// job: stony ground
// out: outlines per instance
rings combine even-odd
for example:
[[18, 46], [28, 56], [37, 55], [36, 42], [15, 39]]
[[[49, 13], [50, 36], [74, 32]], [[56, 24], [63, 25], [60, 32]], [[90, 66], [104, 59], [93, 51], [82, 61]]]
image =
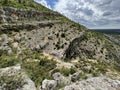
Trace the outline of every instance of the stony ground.
[[[47, 9], [42, 6], [30, 1], [22, 1], [26, 2], [25, 5], [18, 4], [18, 0], [14, 1], [15, 0], [9, 0], [15, 5], [9, 4], [13, 7], [3, 7], [1, 2], [0, 5], [0, 20], [0, 90], [120, 90], [120, 67], [119, 63], [120, 57], [120, 46], [108, 38], [104, 35], [96, 32], [90, 31], [85, 27], [70, 20], [56, 12]], [[21, 8], [16, 7], [18, 6], [21, 7]], [[28, 6], [28, 8], [24, 8]]]

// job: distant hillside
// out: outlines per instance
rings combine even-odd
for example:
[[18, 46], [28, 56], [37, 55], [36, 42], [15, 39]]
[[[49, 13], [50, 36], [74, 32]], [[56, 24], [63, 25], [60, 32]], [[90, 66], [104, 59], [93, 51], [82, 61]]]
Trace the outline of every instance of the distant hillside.
[[94, 31], [105, 34], [106, 38], [107, 38], [113, 42], [118, 45], [120, 45], [120, 29], [93, 29]]
[[93, 29], [93, 30], [101, 33], [110, 34], [120, 34], [120, 29]]

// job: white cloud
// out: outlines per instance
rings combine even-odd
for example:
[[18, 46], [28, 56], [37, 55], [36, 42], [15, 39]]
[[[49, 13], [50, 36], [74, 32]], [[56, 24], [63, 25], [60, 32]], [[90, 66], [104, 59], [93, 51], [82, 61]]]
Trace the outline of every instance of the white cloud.
[[34, 0], [39, 3], [40, 3], [46, 7], [50, 9], [51, 9], [50, 5], [48, 5], [46, 0]]
[[97, 27], [108, 26], [108, 28], [111, 28], [111, 24], [112, 25], [116, 26], [116, 28], [120, 28], [120, 26], [117, 24], [120, 24], [120, 4], [119, 6], [120, 0], [59, 0], [55, 5], [54, 11], [55, 10], [61, 13], [75, 21], [85, 25], [86, 26], [90, 28]]

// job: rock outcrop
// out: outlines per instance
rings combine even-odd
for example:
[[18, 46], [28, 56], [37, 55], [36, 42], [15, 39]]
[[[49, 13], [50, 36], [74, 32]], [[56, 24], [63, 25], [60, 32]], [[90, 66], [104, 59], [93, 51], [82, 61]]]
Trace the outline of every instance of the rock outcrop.
[[[22, 23], [29, 22], [38, 21], [49, 20], [49, 18], [50, 17], [52, 16], [53, 19], [56, 19], [56, 15], [57, 16], [61, 15], [56, 12], [52, 13], [54, 12], [43, 11], [33, 10], [19, 9], [14, 8], [10, 7], [4, 7], [0, 9], [0, 14], [1, 12], [0, 17], [1, 18], [0, 21], [1, 24], [10, 23], [17, 23], [24, 22]], [[46, 17], [47, 17], [48, 17], [47, 19]]]
[[71, 83], [69, 76], [68, 78], [64, 77], [61, 73], [56, 73], [54, 74], [53, 75], [53, 79], [57, 82], [58, 86], [60, 84], [65, 84], [66, 85]]
[[54, 90], [57, 86], [57, 82], [54, 80], [49, 80], [45, 79], [44, 81], [43, 79], [42, 85], [40, 89], [41, 90]]
[[84, 35], [74, 39], [70, 44], [68, 48], [67, 47], [65, 54], [67, 59], [68, 58], [70, 59], [79, 57], [82, 58], [86, 58], [100, 60], [108, 61], [112, 61], [116, 60], [119, 61], [120, 59], [119, 60], [120, 54], [120, 50], [119, 46], [114, 44], [106, 39], [105, 36], [100, 36], [98, 33], [98, 37], [94, 37], [95, 32], [94, 34], [93, 32], [93, 34], [91, 34], [91, 36], [93, 35], [93, 37], [88, 37], [86, 36], [88, 35]]
[[[1, 19], [2, 24], [0, 28], [1, 33], [5, 33], [4, 34], [8, 33], [12, 34], [7, 38], [11, 38], [13, 42], [9, 44], [15, 43], [16, 41], [20, 43], [17, 44], [22, 47], [18, 48], [22, 50], [24, 49], [22, 48], [28, 48], [32, 50], [41, 51], [54, 55], [60, 58], [68, 58], [70, 59], [78, 57], [83, 58], [107, 60], [119, 60], [120, 54], [119, 56], [120, 50], [119, 46], [115, 45], [105, 38], [105, 36], [103, 35], [98, 34], [98, 35], [94, 32], [87, 31], [87, 30], [85, 27], [81, 26], [78, 27], [75, 23], [69, 22], [68, 23], [66, 18], [55, 12], [29, 10], [12, 8], [6, 7], [4, 7], [0, 9], [1, 13], [2, 11], [1, 17], [4, 19]], [[3, 50], [6, 48], [8, 49], [8, 47], [12, 46], [13, 45], [8, 45], [6, 44], [4, 49], [3, 46], [1, 46]], [[13, 51], [9, 48], [9, 52], [11, 52]], [[59, 19], [61, 18], [64, 18], [64, 20]], [[117, 55], [113, 54], [116, 53], [117, 53]]]
[[[8, 20], [4, 18], [6, 22], [1, 25], [0, 29], [1, 33], [11, 33], [11, 36], [8, 38], [12, 38], [13, 42], [12, 43], [15, 41], [19, 42], [18, 45], [21, 46], [21, 50], [24, 48], [30, 48], [31, 50], [35, 50], [39, 51], [41, 50], [50, 54], [52, 54], [58, 57], [62, 58], [65, 50], [68, 46], [70, 42], [71, 41], [75, 38], [74, 35], [77, 37], [78, 36], [83, 33], [82, 30], [84, 30], [84, 27], [81, 27], [81, 29], [79, 33], [79, 29], [75, 27], [76, 28], [71, 28], [74, 24], [68, 22], [64, 22], [59, 19], [58, 20], [55, 18], [64, 18], [57, 13], [46, 12], [42, 11], [34, 11], [26, 10], [11, 8], [5, 7], [7, 8], [1, 8], [2, 12], [3, 11], [5, 12], [2, 14], [6, 14], [4, 16], [8, 18], [13, 18], [12, 20]], [[9, 47], [8, 45], [5, 46]], [[45, 18], [48, 17], [47, 19]], [[13, 15], [14, 14], [16, 15]], [[40, 19], [37, 19], [38, 18]], [[52, 19], [53, 18], [55, 19]], [[13, 22], [15, 23], [12, 23]], [[15, 33], [12, 33], [13, 32]]]
[[72, 84], [72, 85], [67, 86], [66, 85], [64, 89], [60, 89], [63, 90], [119, 90], [120, 88], [120, 81], [118, 80], [113, 80], [109, 78], [103, 76], [101, 77], [89, 78], [89, 79], [77, 82]]
[[9, 67], [0, 69], [0, 90], [36, 90], [35, 84], [34, 83], [27, 75], [26, 73], [21, 70], [21, 66], [20, 65], [16, 65], [16, 66]]
[[[73, 82], [71, 80], [71, 83], [64, 83], [68, 80], [70, 81], [70, 79], [69, 79], [66, 80], [67, 77], [62, 78], [62, 79], [60, 78], [61, 76], [64, 77], [59, 73], [54, 74], [58, 76], [59, 74], [59, 77], [57, 78], [55, 76], [53, 77], [57, 79], [55, 81], [55, 79], [53, 80], [46, 80], [46, 79], [42, 82], [42, 86], [41, 86], [40, 90], [119, 90], [120, 88], [120, 80], [116, 80], [116, 79], [114, 80], [110, 78], [107, 76], [92, 77], [85, 80], [81, 80]], [[73, 75], [77, 75], [78, 73], [74, 74], [73, 74], [71, 78], [75, 76]], [[61, 84], [62, 86], [62, 87], [60, 86]]]

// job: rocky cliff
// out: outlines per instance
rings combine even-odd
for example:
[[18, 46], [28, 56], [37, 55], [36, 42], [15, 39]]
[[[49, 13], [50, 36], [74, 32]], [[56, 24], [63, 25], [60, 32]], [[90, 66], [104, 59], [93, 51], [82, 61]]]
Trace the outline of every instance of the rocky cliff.
[[[19, 49], [27, 48], [33, 50], [42, 51], [40, 50], [47, 52], [47, 53], [55, 55], [61, 58], [64, 56], [65, 58], [69, 58], [70, 59], [78, 57], [83, 58], [97, 59], [108, 60], [118, 60], [120, 56], [119, 53], [119, 46], [116, 45], [105, 38], [105, 36], [97, 33], [88, 31], [85, 27], [78, 25], [78, 27], [74, 26], [77, 25], [71, 21], [72, 22], [67, 21], [67, 19], [56, 12], [42, 11], [38, 11], [32, 10], [34, 11], [29, 10], [12, 8], [6, 7], [4, 7], [0, 9], [1, 14], [0, 17], [1, 18], [0, 21], [1, 22], [0, 31], [5, 34], [9, 33], [10, 37], [9, 38], [14, 42], [8, 42], [9, 40], [6, 41], [11, 44], [14, 43], [18, 43]], [[4, 37], [5, 35], [1, 37], [1, 41], [3, 37], [7, 39], [7, 35]], [[10, 47], [10, 45], [6, 46], [9, 47]], [[17, 39], [16, 41], [14, 40]], [[0, 47], [3, 48], [5, 47]], [[13, 34], [14, 32], [14, 36]], [[116, 54], [117, 52], [117, 56]]]
[[[23, 48], [28, 49], [26, 48], [33, 50], [41, 51], [41, 50], [51, 54], [54, 54], [60, 57], [63, 57], [64, 52], [66, 48], [67, 48], [69, 44], [73, 39], [81, 34], [83, 34], [85, 27], [83, 27], [81, 26], [80, 28], [74, 27], [74, 23], [68, 21], [66, 22], [67, 19], [59, 14], [55, 12], [41, 11], [35, 11], [20, 9], [6, 7], [2, 7], [0, 11], [1, 11], [1, 24], [0, 31], [5, 34], [7, 33], [11, 33], [12, 38], [10, 37], [12, 41], [16, 41], [13, 39], [17, 39], [16, 44], [17, 42], [20, 47], [22, 51]], [[8, 42], [11, 43], [12, 45], [12, 42]], [[6, 37], [7, 39], [7, 34]], [[14, 36], [13, 34], [14, 32]], [[4, 38], [3, 36], [2, 38]], [[9, 48], [9, 45], [8, 46]]]
[[[5, 0], [2, 0], [0, 4], [0, 57], [0, 68], [3, 68], [0, 72], [5, 72], [6, 76], [4, 74], [0, 74], [0, 89], [7, 90], [30, 90], [30, 85], [32, 86], [31, 90], [35, 90], [36, 88], [40, 90], [57, 90], [61, 88], [64, 90], [72, 90], [71, 86], [66, 87], [64, 86], [70, 85], [74, 85], [77, 81], [81, 82], [78, 87], [82, 85], [84, 81], [81, 80], [100, 75], [102, 79], [103, 82], [105, 77], [102, 77], [101, 75], [105, 75], [109, 78], [109, 76], [114, 77], [118, 77], [114, 79], [119, 79], [119, 70], [120, 50], [120, 46], [115, 44], [107, 38], [102, 34], [90, 31], [85, 27], [72, 21], [58, 13], [50, 10], [41, 5], [36, 3], [31, 0], [19, 2], [19, 0], [8, 0], [9, 3], [2, 2]], [[14, 66], [13, 69], [16, 68], [15, 64], [19, 64], [21, 68], [19, 70], [23, 78], [20, 78], [21, 82], [17, 82], [20, 81], [13, 78], [9, 79], [7, 78], [12, 77], [19, 77], [18, 73], [13, 73], [17, 71], [15, 69], [7, 74], [6, 67], [10, 69]], [[119, 80], [116, 87], [105, 87], [110, 90], [119, 88]], [[109, 86], [109, 81], [113, 82], [117, 82], [116, 81], [109, 79], [107, 85]], [[16, 86], [13, 82], [15, 81], [20, 85]], [[99, 84], [99, 78], [95, 78]], [[101, 89], [102, 84], [97, 88]], [[94, 79], [88, 79], [89, 82]], [[26, 81], [29, 84], [26, 87]], [[116, 72], [116, 76], [112, 75]], [[2, 77], [6, 77], [4, 81]], [[76, 88], [74, 90], [81, 90]], [[85, 87], [84, 90], [89, 87]], [[59, 73], [61, 75], [58, 75], [58, 71]], [[85, 81], [86, 85], [88, 83]], [[12, 84], [13, 86], [15, 88], [12, 88]], [[109, 68], [108, 66], [109, 63]]]

